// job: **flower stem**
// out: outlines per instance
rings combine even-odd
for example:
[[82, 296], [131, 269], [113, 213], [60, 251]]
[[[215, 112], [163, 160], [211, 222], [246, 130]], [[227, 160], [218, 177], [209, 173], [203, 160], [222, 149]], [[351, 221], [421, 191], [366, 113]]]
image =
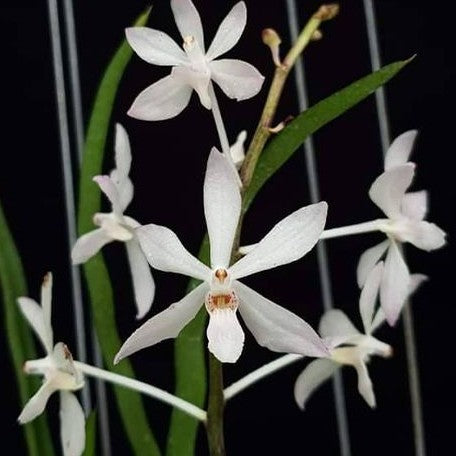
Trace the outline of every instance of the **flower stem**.
[[87, 376], [96, 378], [130, 389], [137, 391], [143, 394], [154, 398], [167, 404], [177, 408], [196, 419], [205, 422], [207, 416], [205, 411], [194, 405], [161, 389], [134, 379], [130, 378], [108, 371], [83, 363], [78, 361], [74, 361], [74, 366]]
[[224, 390], [224, 397], [226, 401], [230, 399], [245, 389], [249, 387], [258, 381], [291, 364], [303, 358], [303, 355], [291, 354], [287, 354], [253, 371], [244, 377], [232, 384]]
[[241, 181], [237, 170], [230, 152], [230, 147], [225, 127], [214, 89], [212, 82], [209, 82], [209, 95], [211, 99], [211, 109], [215, 123], [223, 153], [227, 159], [238, 180], [239, 185], [242, 186]]
[[381, 230], [382, 220], [378, 219], [372, 221], [341, 227], [325, 230], [322, 233], [319, 239], [327, 239], [352, 235], [359, 234]]
[[249, 186], [259, 157], [268, 139], [272, 133], [271, 130], [273, 120], [282, 91], [287, 78], [294, 64], [299, 56], [307, 46], [323, 21], [331, 19], [338, 13], [338, 6], [335, 4], [321, 6], [318, 11], [314, 14], [304, 27], [295, 43], [291, 48], [280, 66], [276, 68], [273, 79], [261, 117], [245, 158], [240, 174], [245, 188]]
[[210, 456], [225, 456], [225, 450], [223, 428], [224, 399], [223, 390], [223, 375], [222, 364], [210, 352], [209, 357], [209, 395], [207, 417], [207, 425], [206, 425], [209, 449]]
[[[372, 221], [341, 227], [325, 230], [321, 233], [319, 240], [341, 237], [352, 235], [361, 234], [369, 232], [378, 231], [384, 231], [385, 221], [381, 219], [377, 219]], [[245, 255], [254, 249], [258, 244], [251, 244], [240, 247], [238, 251], [240, 255]]]

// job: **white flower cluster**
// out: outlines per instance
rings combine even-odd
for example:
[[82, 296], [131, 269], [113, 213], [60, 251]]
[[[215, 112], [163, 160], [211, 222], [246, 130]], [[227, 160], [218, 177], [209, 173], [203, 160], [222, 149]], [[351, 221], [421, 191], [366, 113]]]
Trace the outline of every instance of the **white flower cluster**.
[[[210, 244], [210, 265], [205, 265], [185, 249], [175, 233], [165, 227], [153, 224], [143, 225], [124, 214], [133, 197], [133, 187], [129, 174], [132, 159], [128, 136], [122, 126], [116, 125], [115, 168], [110, 174], [92, 178], [111, 202], [112, 212], [95, 214], [93, 220], [97, 228], [78, 239], [71, 254], [74, 264], [84, 263], [108, 243], [118, 240], [125, 243], [132, 279], [138, 319], [143, 318], [151, 308], [155, 292], [155, 286], [149, 267], [198, 279], [202, 283], [180, 300], [148, 320], [127, 339], [115, 357], [115, 362], [166, 339], [175, 338], [204, 305], [209, 315], [207, 334], [209, 351], [223, 363], [237, 362], [243, 350], [244, 332], [238, 320], [238, 313], [259, 344], [273, 351], [317, 358], [308, 365], [295, 383], [295, 398], [302, 408], [310, 394], [342, 365], [352, 365], [358, 373], [358, 389], [369, 405], [375, 407], [375, 398], [366, 365], [372, 355], [391, 356], [392, 348], [371, 335], [386, 319], [391, 325], [396, 322], [406, 299], [423, 280], [423, 276], [410, 274], [399, 247], [400, 243], [409, 242], [424, 250], [432, 250], [445, 245], [445, 233], [436, 226], [423, 220], [427, 210], [427, 192], [406, 193], [414, 176], [415, 164], [408, 162], [416, 132], [407, 132], [394, 141], [385, 160], [385, 172], [375, 180], [368, 195], [387, 217], [373, 222], [374, 229], [385, 232], [387, 240], [365, 252], [361, 257], [357, 271], [358, 283], [362, 288], [359, 306], [365, 334], [360, 333], [341, 310], [331, 310], [322, 317], [319, 330], [321, 337], [303, 319], [264, 297], [241, 282], [244, 277], [299, 260], [309, 252], [323, 236], [328, 206], [325, 202], [302, 207], [275, 225], [264, 238], [235, 263], [231, 262], [241, 210], [241, 193], [237, 171], [243, 162], [246, 133], [242, 132], [228, 154], [219, 152], [214, 146], [209, 155], [203, 188], [205, 217]], [[244, 2], [238, 2], [223, 20], [207, 52], [200, 17], [191, 0], [171, 0], [171, 5], [183, 42], [183, 49], [163, 32], [144, 27], [133, 27], [126, 30], [127, 41], [141, 58], [152, 64], [172, 66], [171, 74], [152, 85], [139, 94], [128, 112], [131, 117], [152, 121], [168, 119], [177, 115], [188, 105], [193, 89], [206, 109], [217, 109], [213, 80], [228, 97], [243, 100], [257, 95], [264, 79], [254, 67], [243, 61], [219, 58], [238, 42], [246, 23], [246, 8]], [[40, 339], [47, 357], [25, 363], [25, 372], [44, 376], [44, 384], [27, 404], [19, 417], [21, 424], [31, 420], [42, 412], [50, 395], [60, 390], [61, 404], [61, 435], [65, 455], [80, 455], [84, 447], [84, 417], [80, 406], [72, 392], [83, 387], [83, 376], [73, 362], [70, 352], [62, 342], [54, 346], [51, 324], [51, 274], [43, 282], [41, 306], [28, 298], [19, 298], [20, 308]]]

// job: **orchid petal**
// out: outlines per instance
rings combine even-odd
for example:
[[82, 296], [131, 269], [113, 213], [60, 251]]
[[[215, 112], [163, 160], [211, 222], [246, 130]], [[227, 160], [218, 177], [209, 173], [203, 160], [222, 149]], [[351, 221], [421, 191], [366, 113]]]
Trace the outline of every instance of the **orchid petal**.
[[192, 88], [183, 82], [180, 78], [175, 76], [172, 71], [171, 75], [161, 79], [144, 90], [137, 96], [129, 110], [128, 115], [137, 119], [151, 121], [166, 120], [174, 117], [181, 113], [189, 103], [192, 92]]
[[135, 300], [138, 311], [136, 317], [138, 319], [143, 318], [146, 313], [150, 310], [155, 294], [155, 284], [146, 258], [143, 253], [137, 240], [134, 239], [125, 243], [129, 262], [135, 296]]
[[380, 297], [381, 305], [385, 313], [386, 318], [391, 327], [395, 324], [399, 316], [405, 301], [409, 293], [410, 281], [410, 273], [401, 253], [400, 253], [396, 243], [392, 242], [390, 246], [386, 257], [380, 290]]
[[296, 315], [262, 296], [250, 288], [235, 280], [233, 286], [241, 302], [239, 306], [239, 311], [245, 323], [259, 344], [273, 351], [298, 354], [317, 357], [328, 356], [328, 350], [318, 335], [310, 325]]
[[132, 183], [128, 176], [131, 166], [132, 159], [128, 135], [125, 130], [120, 124], [116, 124], [115, 153], [115, 158], [116, 168], [112, 170], [109, 177], [114, 184], [118, 192], [119, 208], [122, 213], [125, 210], [132, 200], [134, 191]]
[[386, 320], [386, 316], [382, 307], [379, 307], [372, 321], [371, 328], [371, 333], [374, 333]]
[[51, 380], [44, 382], [38, 391], [31, 397], [24, 407], [18, 419], [20, 424], [24, 424], [33, 420], [43, 412], [50, 397], [56, 390], [55, 386]]
[[413, 295], [423, 283], [429, 280], [429, 277], [423, 274], [415, 273], [416, 274], [411, 274], [410, 279], [409, 292], [409, 296]]
[[218, 152], [214, 147], [209, 156], [204, 184], [204, 208], [210, 243], [211, 264], [212, 270], [218, 267], [227, 268], [230, 260], [232, 247], [241, 209], [241, 197], [238, 184], [233, 172], [225, 156]]
[[379, 262], [369, 275], [361, 292], [359, 304], [361, 317], [362, 319], [364, 329], [366, 334], [370, 334], [372, 331], [372, 325], [374, 317], [375, 307], [376, 304], [383, 273], [383, 262]]
[[[412, 274], [410, 277], [409, 293], [409, 297], [416, 292], [416, 291], [421, 285], [425, 281], [429, 280], [428, 276], [421, 274]], [[386, 317], [383, 309], [380, 307], [377, 311], [375, 316], [372, 322], [371, 329], [372, 334], [381, 324], [383, 324], [386, 319]]]
[[226, 308], [224, 309], [214, 309], [210, 314], [209, 323], [207, 329], [207, 337], [209, 342], [208, 347], [209, 351], [220, 361], [226, 363], [233, 363], [237, 361], [241, 354], [243, 348], [245, 336], [241, 326], [237, 318], [235, 310]]
[[105, 213], [96, 213], [93, 218], [94, 224], [100, 226], [104, 232], [107, 237], [111, 240], [116, 240], [124, 242], [133, 239], [133, 232], [129, 229], [129, 225], [123, 216], [119, 217], [112, 213], [107, 214]]
[[396, 138], [390, 146], [385, 157], [385, 170], [388, 170], [394, 167], [402, 165], [408, 162], [418, 132], [415, 130], [411, 130], [402, 134]]
[[165, 310], [148, 320], [127, 339], [115, 357], [114, 362], [116, 364], [124, 358], [138, 351], [167, 339], [177, 337], [180, 332], [196, 315], [204, 302], [205, 296], [209, 288], [207, 284], [203, 283], [196, 288], [181, 300], [171, 305]]
[[213, 40], [206, 54], [206, 60], [211, 61], [233, 48], [239, 40], [245, 28], [247, 19], [247, 12], [245, 3], [241, 1], [234, 6], [221, 23]]
[[366, 250], [361, 256], [358, 263], [357, 270], [357, 281], [360, 288], [364, 286], [368, 276], [380, 259], [384, 254], [390, 245], [390, 241], [388, 239], [373, 247]]
[[51, 321], [52, 311], [52, 293], [53, 277], [51, 272], [48, 272], [44, 277], [41, 288], [41, 304], [43, 315], [43, 320], [45, 328], [46, 333], [49, 341], [49, 347], [52, 351], [53, 339], [53, 333]]
[[435, 224], [424, 221], [420, 221], [410, 225], [410, 228], [401, 233], [401, 240], [409, 242], [419, 248], [426, 251], [431, 251], [443, 247], [446, 243], [446, 233]]
[[126, 178], [130, 171], [132, 159], [131, 152], [130, 144], [128, 135], [124, 127], [120, 124], [116, 123], [115, 150], [115, 160], [117, 173], [119, 178]]
[[324, 313], [320, 321], [319, 328], [319, 332], [322, 337], [330, 343], [332, 347], [345, 343], [348, 343], [354, 339], [358, 338], [361, 333], [358, 330], [349, 319], [344, 312], [338, 309], [330, 309]]
[[71, 255], [73, 264], [75, 265], [84, 263], [98, 252], [103, 246], [112, 241], [112, 237], [111, 239], [102, 228], [99, 228], [83, 235], [77, 240], [72, 250]]
[[21, 311], [40, 340], [45, 350], [48, 354], [52, 352], [53, 348], [53, 338], [52, 329], [45, 319], [48, 315], [45, 315], [42, 307], [37, 302], [30, 298], [26, 297], [18, 297], [18, 303]]
[[406, 191], [412, 182], [416, 166], [412, 163], [407, 163], [384, 172], [373, 183], [369, 191], [369, 195], [372, 201], [391, 219], [398, 219], [401, 215], [401, 203]]
[[424, 191], [410, 192], [405, 194], [402, 200], [401, 205], [401, 210], [402, 214], [409, 218], [413, 220], [420, 221], [424, 219], [426, 215], [428, 207], [428, 195], [427, 191], [423, 190]]
[[232, 277], [236, 279], [248, 276], [257, 272], [269, 269], [298, 260], [311, 250], [317, 242], [323, 230], [326, 219], [327, 209], [327, 205], [324, 201], [319, 203], [307, 206], [296, 211], [274, 226], [272, 230], [257, 244], [255, 248], [231, 267], [230, 270]]
[[210, 74], [198, 71], [194, 71], [191, 67], [175, 67], [172, 71], [172, 76], [182, 84], [184, 84], [190, 87], [196, 91], [199, 97], [201, 104], [207, 109], [211, 109], [212, 103], [209, 91], [210, 78]]
[[134, 193], [134, 189], [133, 185], [131, 181], [128, 177], [121, 177], [116, 169], [111, 171], [109, 176], [115, 185], [117, 189], [119, 198], [119, 204], [120, 212], [123, 213], [131, 202], [133, 198]]
[[225, 94], [230, 98], [240, 101], [254, 97], [261, 89], [264, 78], [255, 67], [248, 63], [243, 61], [230, 59], [221, 59], [209, 63], [209, 67], [211, 71], [211, 79], [216, 82]]
[[311, 362], [298, 377], [295, 383], [294, 390], [294, 397], [299, 407], [303, 410], [309, 397], [312, 395], [315, 390], [319, 388], [321, 384], [330, 379], [335, 372], [340, 368], [340, 365], [328, 359], [318, 359]]
[[202, 280], [207, 280], [211, 274], [211, 270], [187, 251], [183, 246], [174, 232], [167, 228], [159, 225], [150, 224], [137, 228], [136, 233], [142, 250], [151, 266], [156, 269], [167, 272], [172, 272], [189, 276]]
[[191, 36], [195, 38], [203, 52], [205, 48], [203, 30], [200, 16], [197, 10], [191, 0], [171, 0], [171, 6], [176, 24], [183, 39]]
[[106, 175], [101, 175], [93, 177], [93, 181], [97, 183], [102, 191], [107, 197], [110, 201], [112, 205], [113, 212], [118, 215], [122, 215], [122, 207], [120, 197], [118, 190], [116, 186], [110, 177]]
[[60, 394], [60, 420], [61, 424], [60, 428], [61, 434], [61, 440], [64, 456], [79, 456], [84, 452], [86, 436], [85, 433], [85, 419], [83, 410], [75, 395], [69, 392], [61, 391]]
[[157, 65], [171, 66], [182, 65], [186, 64], [188, 60], [184, 51], [178, 45], [175, 41], [164, 32], [145, 27], [130, 27], [125, 30], [127, 41], [139, 57], [149, 63]]
[[357, 372], [358, 378], [358, 390], [361, 395], [372, 409], [376, 407], [376, 401], [372, 383], [365, 363], [361, 360], [354, 365]]

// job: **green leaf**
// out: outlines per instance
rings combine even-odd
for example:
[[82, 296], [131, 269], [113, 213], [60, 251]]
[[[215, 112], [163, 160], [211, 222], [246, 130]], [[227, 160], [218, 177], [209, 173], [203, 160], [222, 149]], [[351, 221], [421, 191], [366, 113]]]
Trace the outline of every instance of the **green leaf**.
[[260, 157], [253, 176], [252, 181], [245, 195], [243, 202], [245, 212], [263, 185], [293, 154], [304, 142], [307, 137], [360, 102], [393, 77], [406, 65], [412, 60], [408, 59], [390, 64], [371, 74], [360, 79], [316, 104], [302, 113], [268, 143]]
[[[206, 391], [205, 340], [204, 330], [207, 314], [204, 305], [197, 315], [184, 329], [176, 340], [175, 345], [175, 363], [176, 395], [202, 408], [204, 407]], [[167, 444], [167, 456], [178, 456], [193, 455], [199, 422], [193, 418], [176, 409], [173, 408]], [[209, 264], [209, 245], [208, 236], [205, 236], [200, 249], [199, 257], [205, 264]], [[187, 288], [188, 293], [202, 282], [195, 279], [191, 279]]]
[[82, 456], [96, 456], [96, 419], [97, 415], [94, 409], [90, 414], [86, 420], [86, 439], [85, 448]]
[[[111, 61], [103, 77], [97, 92], [89, 124], [82, 163], [80, 181], [78, 230], [80, 235], [95, 229], [91, 219], [95, 213], [100, 211], [100, 190], [92, 181], [93, 176], [101, 174], [105, 147], [115, 97], [121, 78], [132, 55], [132, 51], [125, 39]], [[113, 293], [108, 270], [101, 254], [99, 254], [84, 265], [84, 270], [91, 302], [93, 319], [105, 364], [113, 371], [128, 377], [135, 377], [130, 361], [126, 360], [114, 367], [113, 360], [122, 343], [116, 328]], [[160, 451], [149, 425], [141, 396], [135, 392], [118, 387], [114, 388], [121, 419], [135, 455], [159, 455]], [[134, 25], [139, 26], [146, 24], [149, 14], [150, 8], [138, 18]]]
[[[355, 82], [311, 107], [296, 118], [273, 139], [268, 143], [259, 160], [250, 186], [246, 192], [243, 201], [243, 210], [247, 211], [254, 198], [265, 183], [292, 155], [305, 140], [310, 135], [364, 99], [400, 71], [411, 59], [391, 64]], [[204, 307], [198, 315], [180, 334], [175, 343], [175, 351], [176, 365], [175, 369], [176, 387], [175, 394], [201, 407], [204, 403], [204, 392], [206, 388], [206, 369], [204, 355], [206, 342], [204, 332], [207, 315]], [[168, 438], [167, 456], [193, 456], [198, 423], [178, 411], [173, 410], [170, 432]], [[201, 248], [199, 258], [207, 264], [209, 256], [209, 247], [206, 235]], [[192, 279], [189, 284], [189, 289], [194, 288], [199, 282]]]
[[[32, 332], [19, 310], [17, 303], [17, 297], [28, 295], [24, 273], [21, 261], [2, 209], [0, 204], [0, 281], [2, 292], [2, 299], [4, 307], [5, 325], [5, 332], [15, 373], [22, 407], [38, 389], [40, 385], [39, 379], [26, 376], [23, 371], [23, 365], [26, 360], [37, 358]], [[28, 454], [32, 456], [39, 455], [54, 455], [54, 449], [44, 413], [42, 416], [23, 426], [28, 449]], [[18, 408], [17, 416], [21, 413]], [[15, 417], [10, 417], [11, 422]]]

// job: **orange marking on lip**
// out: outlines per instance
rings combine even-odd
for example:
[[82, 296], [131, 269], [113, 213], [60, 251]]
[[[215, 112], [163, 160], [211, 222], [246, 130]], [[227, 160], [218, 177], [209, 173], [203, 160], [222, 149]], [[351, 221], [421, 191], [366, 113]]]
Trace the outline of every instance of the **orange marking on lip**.
[[215, 276], [219, 281], [223, 283], [227, 276], [228, 275], [226, 270], [224, 269], [217, 269], [215, 272]]

